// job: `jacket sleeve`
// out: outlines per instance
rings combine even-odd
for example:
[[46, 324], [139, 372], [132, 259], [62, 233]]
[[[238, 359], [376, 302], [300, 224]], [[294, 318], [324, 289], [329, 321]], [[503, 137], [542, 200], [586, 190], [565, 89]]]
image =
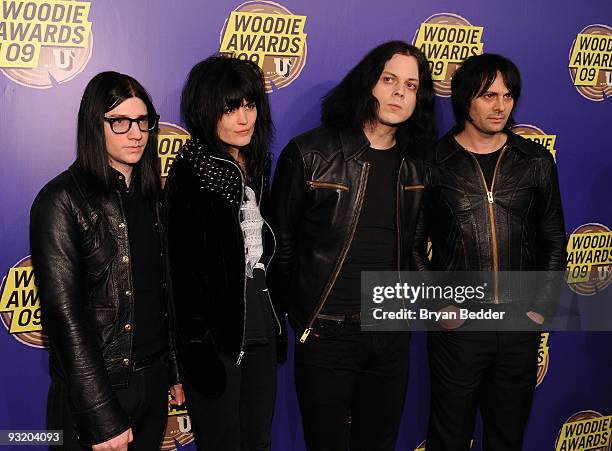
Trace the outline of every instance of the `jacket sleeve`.
[[79, 250], [80, 237], [75, 213], [70, 198], [64, 190], [51, 189], [47, 187], [38, 195], [33, 204], [30, 217], [30, 246], [41, 305], [43, 328], [49, 339], [52, 358], [56, 360], [65, 378], [72, 412], [80, 442], [88, 445], [100, 443], [118, 435], [130, 427], [129, 421], [113, 391], [93, 325], [88, 320], [85, 312], [87, 301], [85, 280], [87, 276], [82, 269], [82, 256]]
[[299, 233], [299, 226], [306, 197], [306, 188], [303, 159], [295, 141], [291, 141], [282, 151], [277, 164], [271, 194], [271, 223], [277, 237], [277, 246], [275, 258], [270, 269], [270, 289], [271, 293], [281, 305], [283, 311], [287, 311], [291, 297], [291, 287], [295, 262], [297, 257], [297, 244]]
[[[181, 343], [185, 341], [181, 337], [201, 339], [209, 329], [206, 322], [205, 305], [209, 277], [201, 258], [207, 254], [205, 226], [206, 219], [202, 213], [202, 207], [197, 197], [199, 188], [189, 167], [181, 160], [175, 160], [166, 183], [165, 192], [165, 222], [167, 234], [169, 273], [169, 281], [172, 292], [172, 311], [174, 323], [174, 337]], [[190, 336], [195, 333], [199, 334], [198, 338]]]
[[176, 352], [175, 327], [175, 321], [174, 304], [172, 300], [172, 296], [173, 292], [169, 268], [168, 243], [166, 229], [166, 222], [164, 201], [160, 201], [156, 210], [159, 214], [158, 219], [162, 225], [161, 230], [161, 234], [164, 258], [163, 260], [164, 282], [164, 293], [166, 301], [169, 358], [168, 369], [169, 383], [170, 387], [182, 383], [179, 370]]
[[415, 235], [413, 241], [413, 246], [411, 254], [410, 270], [422, 271], [426, 271], [431, 269], [429, 260], [427, 256], [428, 237], [429, 227], [429, 219], [426, 206], [427, 198], [427, 183], [429, 178], [426, 165], [423, 169], [424, 173], [423, 182], [425, 185], [424, 193], [417, 216], [417, 220], [415, 228]]
[[535, 208], [538, 213], [538, 220], [536, 234], [536, 253], [538, 276], [539, 280], [537, 294], [531, 305], [531, 310], [539, 313], [546, 317], [552, 316], [555, 312], [566, 266], [566, 253], [567, 241], [556, 165], [551, 155], [546, 152], [546, 156], [541, 160], [541, 171]]
[[422, 271], [430, 270], [430, 263], [427, 257], [427, 253], [428, 237], [427, 233], [428, 227], [428, 220], [426, 210], [424, 204], [421, 203], [418, 214], [413, 245], [410, 268], [411, 270]]

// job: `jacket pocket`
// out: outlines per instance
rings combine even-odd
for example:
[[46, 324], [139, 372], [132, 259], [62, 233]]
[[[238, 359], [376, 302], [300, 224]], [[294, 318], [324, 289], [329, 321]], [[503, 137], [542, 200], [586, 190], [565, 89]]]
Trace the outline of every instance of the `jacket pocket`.
[[419, 184], [415, 185], [403, 185], [403, 190], [406, 191], [412, 191], [424, 189], [424, 185], [422, 184]]
[[118, 252], [118, 245], [112, 234], [107, 232], [100, 245], [91, 251], [84, 259], [84, 266], [86, 272], [94, 276], [99, 276], [108, 268]]
[[102, 349], [112, 340], [115, 323], [117, 319], [118, 310], [114, 308], [99, 308], [92, 307], [88, 308], [90, 319], [95, 329], [99, 345]]
[[340, 191], [345, 191], [345, 192], [349, 191], [349, 185], [333, 182], [323, 181], [307, 180], [307, 184], [311, 190], [318, 189], [330, 189]]

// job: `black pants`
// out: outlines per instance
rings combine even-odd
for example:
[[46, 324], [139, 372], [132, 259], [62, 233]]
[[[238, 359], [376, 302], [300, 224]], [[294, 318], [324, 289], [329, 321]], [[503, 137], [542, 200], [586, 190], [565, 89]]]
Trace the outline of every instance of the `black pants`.
[[268, 344], [247, 346], [240, 365], [222, 356], [226, 372], [226, 390], [219, 398], [208, 398], [199, 393], [187, 380], [183, 381], [187, 399], [187, 406], [195, 436], [196, 446], [199, 451], [268, 451], [271, 447], [271, 430], [276, 394], [276, 341], [272, 338]]
[[346, 324], [318, 319], [312, 332], [304, 344], [296, 340], [295, 371], [297, 394], [301, 412], [307, 449], [311, 451], [344, 451], [349, 450], [382, 451], [394, 451], [405, 398], [409, 366], [409, 334], [405, 332], [361, 332], [358, 324]]
[[431, 451], [468, 451], [474, 428], [476, 410], [480, 406], [483, 422], [483, 451], [521, 451], [524, 432], [531, 407], [537, 374], [537, 356], [540, 338], [540, 332], [455, 332], [432, 332], [428, 334], [428, 346], [431, 388], [430, 415], [426, 450]]
[[[168, 373], [167, 360], [162, 359], [150, 367], [133, 373], [128, 388], [116, 389], [115, 393], [122, 407], [129, 417], [134, 440], [130, 445], [129, 449], [135, 451], [145, 451], [158, 450], [163, 438], [167, 422], [168, 384]], [[63, 446], [51, 447], [53, 449], [61, 449], [73, 451], [84, 449], [91, 449], [91, 446], [82, 449], [78, 442], [76, 430], [71, 414], [67, 388], [62, 382], [53, 380], [50, 388], [47, 406], [47, 429], [60, 429], [64, 431]]]

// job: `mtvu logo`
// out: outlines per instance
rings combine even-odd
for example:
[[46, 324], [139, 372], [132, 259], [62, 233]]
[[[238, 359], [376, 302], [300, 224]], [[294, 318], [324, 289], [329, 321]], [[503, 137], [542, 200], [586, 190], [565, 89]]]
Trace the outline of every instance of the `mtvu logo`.
[[56, 67], [63, 70], [71, 70], [73, 65], [73, 61], [75, 57], [75, 51], [68, 49], [64, 49], [54, 48], [52, 50], [55, 63]]
[[286, 78], [289, 74], [292, 66], [292, 62], [291, 58], [284, 58], [274, 57], [275, 68], [276, 74]]

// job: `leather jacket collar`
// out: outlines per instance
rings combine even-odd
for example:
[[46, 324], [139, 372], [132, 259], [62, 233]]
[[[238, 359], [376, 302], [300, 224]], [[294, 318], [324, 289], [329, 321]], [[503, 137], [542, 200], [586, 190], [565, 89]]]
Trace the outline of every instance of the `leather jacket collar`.
[[[445, 143], [448, 145], [438, 145], [435, 150], [435, 163], [439, 164], [445, 161], [459, 151], [464, 150], [462, 146], [454, 138], [459, 131], [459, 127], [455, 125], [440, 141], [440, 143]], [[526, 156], [536, 156], [537, 154], [530, 148], [525, 147], [519, 140], [516, 134], [511, 131], [506, 127], [503, 131], [508, 136], [506, 143], [507, 147], [507, 151], [517, 151]]]
[[[361, 130], [354, 130], [344, 129], [338, 131], [342, 150], [345, 162], [351, 159], [356, 159], [371, 146], [366, 134]], [[402, 138], [398, 133], [396, 139], [398, 147], [402, 156], [406, 156], [408, 144], [407, 140]]]

